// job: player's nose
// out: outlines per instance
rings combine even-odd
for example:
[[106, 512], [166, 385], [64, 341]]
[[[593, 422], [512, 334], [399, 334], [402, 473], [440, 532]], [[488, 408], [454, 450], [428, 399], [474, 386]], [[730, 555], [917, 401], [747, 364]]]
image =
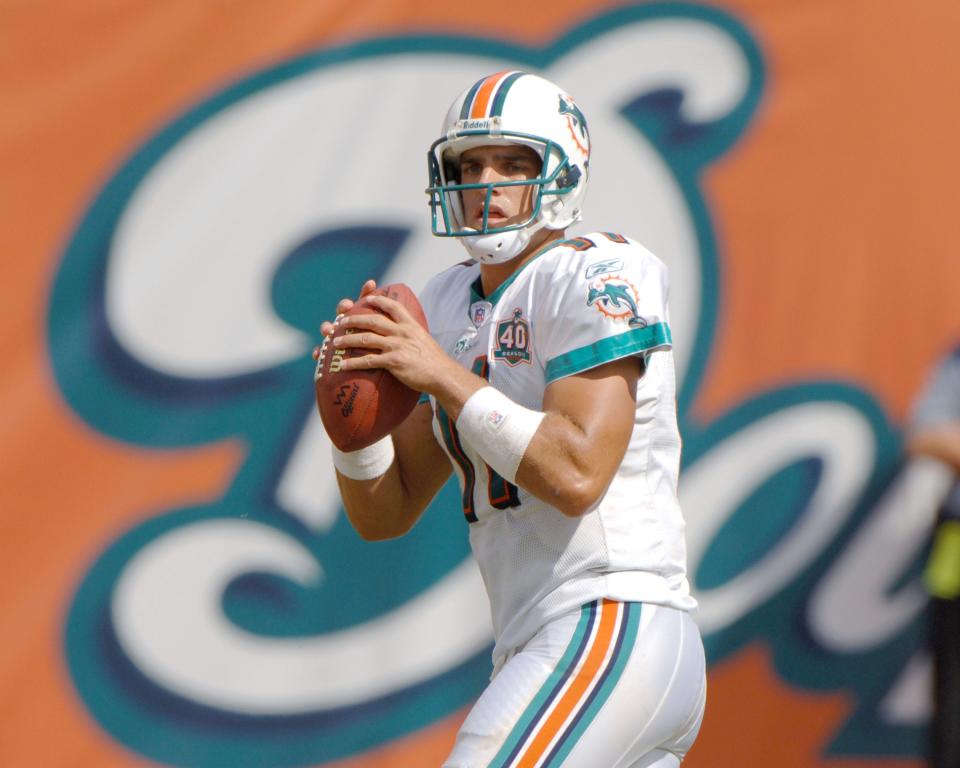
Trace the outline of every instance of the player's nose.
[[500, 181], [504, 178], [492, 164], [485, 164], [482, 169], [479, 178], [480, 183], [492, 183]]

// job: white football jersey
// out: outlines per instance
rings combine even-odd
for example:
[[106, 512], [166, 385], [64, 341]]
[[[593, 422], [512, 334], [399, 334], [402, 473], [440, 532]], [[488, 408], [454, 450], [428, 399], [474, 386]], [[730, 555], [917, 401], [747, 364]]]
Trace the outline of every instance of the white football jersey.
[[681, 445], [677, 424], [675, 381], [667, 307], [668, 277], [664, 264], [636, 241], [611, 233], [594, 233], [556, 243], [525, 264], [489, 297], [482, 297], [477, 263], [458, 264], [433, 278], [420, 296], [434, 339], [462, 366], [489, 380], [491, 385], [524, 407], [542, 411], [544, 391], [552, 382], [628, 355], [642, 358], [646, 369], [638, 384], [634, 428], [625, 457], [598, 505], [581, 518], [569, 518], [542, 500], [505, 481], [485, 463], [431, 396], [434, 433], [450, 458], [460, 482], [463, 513], [470, 530], [470, 541], [490, 598], [495, 639], [494, 662], [497, 667], [511, 651], [522, 646], [547, 621], [598, 598], [649, 602], [691, 611], [695, 606], [686, 577], [685, 526], [676, 495]]

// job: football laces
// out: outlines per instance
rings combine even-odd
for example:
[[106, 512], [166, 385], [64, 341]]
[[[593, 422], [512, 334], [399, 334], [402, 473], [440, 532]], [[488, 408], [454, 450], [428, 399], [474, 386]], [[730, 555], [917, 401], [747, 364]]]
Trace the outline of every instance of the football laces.
[[338, 314], [333, 322], [334, 330], [329, 336], [325, 335], [322, 342], [315, 369], [314, 378], [315, 383], [319, 381], [322, 377], [322, 373], [326, 350], [329, 342], [335, 333], [335, 330], [343, 316], [342, 314]]

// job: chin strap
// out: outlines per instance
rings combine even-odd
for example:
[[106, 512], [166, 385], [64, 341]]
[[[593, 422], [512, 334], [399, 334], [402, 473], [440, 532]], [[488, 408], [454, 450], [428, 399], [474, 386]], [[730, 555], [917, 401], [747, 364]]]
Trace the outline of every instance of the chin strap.
[[497, 264], [506, 262], [516, 257], [529, 245], [532, 235], [546, 226], [546, 221], [542, 218], [526, 228], [482, 235], [470, 235], [461, 237], [460, 241], [473, 259], [483, 264]]

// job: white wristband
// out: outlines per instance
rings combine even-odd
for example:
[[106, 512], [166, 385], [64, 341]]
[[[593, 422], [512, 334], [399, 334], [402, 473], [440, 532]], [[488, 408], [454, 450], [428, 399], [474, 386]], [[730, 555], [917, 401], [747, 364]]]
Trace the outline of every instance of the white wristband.
[[456, 422], [457, 430], [501, 477], [512, 483], [516, 483], [516, 473], [525, 452], [546, 413], [523, 407], [491, 386], [487, 386], [474, 393], [465, 403]]
[[368, 447], [355, 451], [347, 452], [340, 451], [336, 446], [332, 446], [333, 462], [338, 471], [346, 477], [356, 480], [367, 480], [379, 477], [387, 471], [392, 463], [395, 455], [392, 437], [388, 435]]

